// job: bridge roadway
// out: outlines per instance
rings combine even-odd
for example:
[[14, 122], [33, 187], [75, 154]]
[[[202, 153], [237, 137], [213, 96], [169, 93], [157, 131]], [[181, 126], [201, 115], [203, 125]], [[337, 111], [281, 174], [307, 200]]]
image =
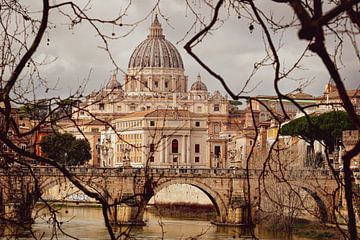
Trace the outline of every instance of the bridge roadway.
[[[85, 184], [103, 194], [108, 196], [109, 203], [116, 206], [111, 212], [112, 220], [117, 223], [141, 224], [146, 205], [151, 197], [166, 187], [175, 184], [186, 184], [196, 187], [205, 193], [212, 202], [218, 214], [216, 222], [220, 224], [227, 224], [231, 225], [248, 224], [248, 214], [255, 212], [248, 209], [255, 209], [261, 192], [258, 179], [261, 174], [269, 181], [269, 186], [279, 185], [270, 174], [259, 169], [248, 169], [250, 189], [247, 183], [247, 171], [243, 169], [218, 169], [182, 168], [114, 168], [68, 167], [68, 170]], [[60, 186], [68, 183], [59, 170], [52, 167], [40, 166], [33, 167], [31, 171], [25, 167], [15, 166], [6, 171], [0, 170], [1, 192], [1, 215], [26, 222], [32, 222], [32, 209], [42, 195], [54, 186]], [[324, 221], [331, 221], [332, 217], [330, 209], [337, 207], [338, 203], [334, 201], [333, 194], [337, 192], [337, 184], [331, 173], [327, 170], [314, 170], [302, 169], [274, 173], [285, 178], [291, 185], [299, 187], [315, 200], [319, 217]], [[249, 203], [246, 199], [249, 192], [251, 197]]]

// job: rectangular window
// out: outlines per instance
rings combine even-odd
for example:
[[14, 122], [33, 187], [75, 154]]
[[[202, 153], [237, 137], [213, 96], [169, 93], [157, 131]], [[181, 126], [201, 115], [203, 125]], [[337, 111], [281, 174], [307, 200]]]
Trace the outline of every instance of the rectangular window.
[[151, 156], [149, 159], [150, 162], [154, 162], [154, 156]]
[[200, 158], [201, 157], [197, 156], [195, 158], [195, 163], [199, 163], [200, 162]]
[[220, 157], [221, 152], [220, 151], [220, 146], [215, 146], [214, 151], [215, 158], [216, 157]]
[[175, 139], [173, 140], [172, 141], [172, 153], [178, 153], [178, 146], [179, 148], [178, 144], [178, 140], [176, 139]]
[[165, 84], [165, 88], [168, 88], [168, 82], [166, 80]]
[[198, 121], [196, 121], [195, 124], [196, 127], [200, 127], [200, 122]]
[[155, 152], [155, 144], [150, 144], [150, 152]]
[[155, 121], [150, 121], [150, 126], [155, 126]]
[[214, 111], [218, 112], [219, 110], [220, 112], [220, 105], [218, 104], [214, 104]]
[[195, 144], [195, 153], [200, 153], [200, 144]]
[[156, 81], [154, 82], [155, 88], [158, 88], [158, 82]]
[[104, 104], [102, 103], [100, 103], [99, 106], [99, 110], [104, 110], [105, 108]]

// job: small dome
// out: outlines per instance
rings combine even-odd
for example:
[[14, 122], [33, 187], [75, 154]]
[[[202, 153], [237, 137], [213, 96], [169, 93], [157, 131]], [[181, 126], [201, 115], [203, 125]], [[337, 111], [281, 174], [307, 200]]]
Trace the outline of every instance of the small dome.
[[150, 32], [146, 40], [145, 40], [138, 45], [132, 54], [129, 61], [128, 68], [137, 68], [156, 67], [175, 68], [184, 69], [182, 60], [181, 56], [174, 45], [170, 42], [166, 40], [163, 34], [161, 25], [158, 20], [157, 15], [155, 15], [155, 19], [151, 25]]
[[105, 88], [108, 89], [112, 90], [113, 89], [121, 89], [121, 84], [117, 81], [116, 76], [116, 74], [113, 74], [109, 82], [107, 83]]
[[197, 79], [192, 85], [191, 87], [191, 91], [208, 91], [206, 85], [201, 81], [201, 77], [200, 74], [198, 74]]

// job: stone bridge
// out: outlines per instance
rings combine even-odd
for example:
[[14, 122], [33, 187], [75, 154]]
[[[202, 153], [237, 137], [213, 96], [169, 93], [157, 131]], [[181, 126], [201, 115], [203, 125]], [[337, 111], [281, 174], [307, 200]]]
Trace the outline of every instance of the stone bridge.
[[[255, 209], [259, 208], [258, 203], [266, 187], [268, 195], [271, 188], [282, 184], [295, 189], [310, 197], [317, 207], [314, 211], [325, 222], [333, 220], [332, 210], [339, 205], [338, 197], [333, 198], [332, 194], [336, 193], [338, 185], [329, 171], [301, 170], [281, 172], [287, 182], [271, 177], [260, 170], [253, 169], [248, 171], [235, 169], [147, 168], [121, 168], [108, 168], [68, 167], [69, 171], [90, 188], [95, 189], [107, 198], [108, 202], [114, 205], [110, 212], [111, 219], [114, 223], [125, 224], [142, 224], [144, 210], [149, 200], [160, 191], [166, 187], [175, 184], [185, 184], [193, 186], [199, 189], [207, 195], [213, 204], [217, 212], [217, 218], [214, 223], [225, 225], [244, 225], [249, 224], [249, 212], [254, 213]], [[14, 167], [5, 171], [0, 171], [1, 192], [0, 192], [1, 214], [3, 218], [23, 222], [32, 223], [32, 211], [36, 203], [47, 190], [57, 185], [61, 185], [69, 182], [56, 168], [39, 166], [29, 169], [22, 167]], [[280, 191], [275, 188], [271, 192], [275, 193]]]

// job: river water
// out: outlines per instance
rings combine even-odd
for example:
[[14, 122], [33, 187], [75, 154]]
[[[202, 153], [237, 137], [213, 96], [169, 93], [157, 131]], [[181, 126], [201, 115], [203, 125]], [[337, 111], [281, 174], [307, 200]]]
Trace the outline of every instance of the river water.
[[[221, 227], [214, 226], [208, 221], [204, 219], [193, 218], [185, 219], [181, 219], [174, 217], [161, 218], [151, 211], [146, 211], [144, 218], [146, 222], [146, 226], [140, 227], [133, 227], [129, 234], [136, 239], [200, 239], [214, 240], [221, 239], [252, 239], [247, 237], [249, 235], [239, 228]], [[67, 206], [60, 209], [60, 214], [57, 214], [58, 220], [62, 223], [61, 227], [63, 231], [79, 239], [93, 240], [102, 239], [109, 239], [107, 232], [102, 219], [102, 214], [100, 208], [78, 206], [74, 207]], [[36, 222], [32, 226], [33, 231], [37, 237], [43, 236], [43, 239], [50, 239], [54, 232], [51, 224], [47, 223], [48, 215], [42, 213], [40, 217], [36, 218]], [[271, 239], [276, 240], [281, 239], [304, 240], [307, 238], [300, 238], [293, 236], [287, 237], [284, 235], [268, 232], [258, 227], [255, 230], [256, 235], [261, 239]], [[57, 231], [57, 233], [57, 239], [72, 239]], [[24, 235], [19, 239], [34, 239], [29, 235]]]

